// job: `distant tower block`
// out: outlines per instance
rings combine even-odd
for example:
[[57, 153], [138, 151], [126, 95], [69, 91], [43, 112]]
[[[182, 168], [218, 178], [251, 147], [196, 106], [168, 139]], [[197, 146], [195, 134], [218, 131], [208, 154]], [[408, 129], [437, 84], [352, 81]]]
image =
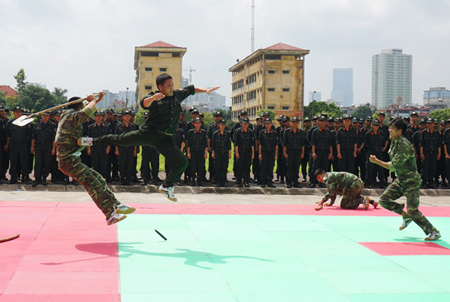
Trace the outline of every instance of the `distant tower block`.
[[182, 82], [182, 59], [188, 48], [178, 47], [162, 41], [158, 41], [147, 45], [135, 48], [134, 68], [136, 72], [136, 76], [135, 80], [136, 84], [136, 96], [138, 102], [150, 92], [158, 90], [156, 86], [156, 78], [159, 74], [166, 73], [170, 74], [173, 78], [175, 90], [181, 88]]

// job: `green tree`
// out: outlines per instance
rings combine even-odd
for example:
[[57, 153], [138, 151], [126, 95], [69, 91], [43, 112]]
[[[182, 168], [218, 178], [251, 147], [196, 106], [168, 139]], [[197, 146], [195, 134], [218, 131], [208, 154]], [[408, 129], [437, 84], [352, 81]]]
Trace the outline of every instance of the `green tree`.
[[67, 96], [66, 98], [67, 89], [66, 89], [55, 87], [53, 92], [52, 93], [53, 97], [54, 95], [56, 105], [62, 104], [66, 102], [67, 102]]
[[134, 118], [134, 123], [135, 123], [139, 125], [143, 125], [144, 123], [144, 117], [143, 117], [146, 110], [145, 110], [142, 108], [141, 107], [137, 113], [136, 111], [135, 120]]
[[260, 109], [259, 112], [258, 110], [256, 115], [258, 116], [262, 113], [266, 111], [269, 112], [270, 118], [273, 122], [275, 120], [276, 116], [275, 112], [273, 110], [267, 109]]
[[368, 116], [372, 116], [373, 113], [369, 106], [365, 105], [367, 106], [362, 106], [358, 107], [354, 113], [353, 112], [353, 117], [362, 118], [367, 118]]
[[342, 110], [333, 103], [329, 104], [325, 102], [320, 102], [314, 101], [310, 103], [309, 102], [308, 106], [304, 107], [304, 117], [308, 117], [311, 118], [314, 116], [319, 115], [323, 113], [326, 113], [329, 117], [338, 118], [336, 117], [341, 117], [343, 114]]
[[207, 126], [212, 122], [214, 122], [214, 118], [212, 113], [210, 112], [208, 112], [204, 114], [204, 116], [203, 121], [205, 126]]
[[30, 110], [34, 109], [35, 113], [58, 105], [60, 100], [50, 93], [48, 89], [33, 85], [28, 85], [24, 88], [23, 88], [20, 94], [20, 102], [22, 107]]
[[430, 117], [439, 121], [443, 120], [448, 121], [446, 120], [450, 119], [450, 108], [446, 108], [442, 110], [441, 109], [437, 110], [436, 110], [430, 113]]
[[22, 67], [14, 77], [17, 83], [16, 89], [21, 95], [23, 88], [24, 90], [28, 83], [27, 81], [26, 83], [26, 76], [23, 68]]

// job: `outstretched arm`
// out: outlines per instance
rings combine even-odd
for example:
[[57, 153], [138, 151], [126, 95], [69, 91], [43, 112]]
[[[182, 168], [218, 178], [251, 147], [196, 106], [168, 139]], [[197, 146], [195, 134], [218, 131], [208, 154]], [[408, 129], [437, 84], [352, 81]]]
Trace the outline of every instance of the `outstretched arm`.
[[207, 89], [196, 87], [195, 88], [195, 93], [205, 93], [210, 94], [211, 92], [216, 90], [220, 88], [222, 86], [218, 86], [211, 88]]
[[386, 169], [389, 169], [389, 163], [387, 162], [382, 161], [378, 159], [375, 155], [371, 155], [369, 159], [370, 161], [371, 162], [381, 166]]

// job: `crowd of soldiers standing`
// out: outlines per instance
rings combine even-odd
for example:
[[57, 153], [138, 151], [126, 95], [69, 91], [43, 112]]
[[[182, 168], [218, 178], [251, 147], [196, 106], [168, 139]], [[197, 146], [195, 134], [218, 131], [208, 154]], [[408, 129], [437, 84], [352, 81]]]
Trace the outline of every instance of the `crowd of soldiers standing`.
[[[186, 155], [189, 161], [184, 177], [183, 183], [202, 187], [206, 181], [221, 187], [226, 186], [229, 162], [234, 153], [233, 171], [235, 183], [240, 187], [250, 187], [252, 182], [262, 187], [274, 187], [276, 182], [301, 189], [300, 180], [313, 188], [318, 184], [312, 175], [318, 169], [350, 172], [360, 177], [368, 188], [375, 187], [386, 188], [390, 172], [367, 160], [371, 154], [388, 161], [389, 133], [385, 113], [381, 112], [374, 121], [370, 116], [364, 119], [347, 116], [334, 119], [324, 114], [303, 121], [303, 129], [299, 128], [300, 119], [281, 115], [277, 119], [279, 126], [275, 128], [268, 111], [263, 113], [256, 119], [256, 125], [251, 125], [246, 110], [240, 112], [239, 121], [229, 130], [220, 111], [214, 112], [214, 122], [205, 126], [202, 115], [196, 108], [190, 108], [192, 120], [185, 122], [185, 109], [180, 115], [178, 128], [174, 135], [175, 143]], [[77, 184], [57, 169], [55, 136], [57, 127], [63, 110], [43, 114], [40, 120], [22, 127], [12, 124], [13, 120], [28, 112], [17, 107], [13, 108], [14, 119], [9, 120], [7, 110], [0, 104], [0, 184], [7, 180], [10, 185], [20, 181], [25, 184], [46, 185], [49, 174], [54, 184]], [[109, 182], [118, 181], [122, 186], [137, 183], [145, 185], [151, 182], [157, 185], [162, 181], [159, 177], [160, 165], [160, 155], [154, 148], [145, 146], [124, 147], [95, 145], [82, 150], [81, 157], [83, 162], [97, 171]], [[414, 147], [417, 165], [422, 177], [424, 188], [447, 187], [450, 176], [450, 120], [438, 122], [430, 118], [419, 121], [417, 113], [413, 112], [410, 118], [404, 118], [409, 126], [405, 136]], [[83, 125], [83, 135], [94, 138], [108, 134], [120, 134], [140, 129], [134, 122], [135, 112], [131, 110], [115, 111], [110, 109], [105, 112], [97, 111], [92, 119]], [[141, 151], [140, 180], [137, 176], [137, 154]], [[207, 179], [205, 165], [209, 161], [209, 179]], [[28, 176], [34, 169], [34, 182]], [[165, 164], [165, 172], [169, 173], [170, 165]], [[9, 167], [10, 179], [5, 178]], [[144, 119], [149, 117], [146, 111]], [[274, 176], [275, 162], [277, 168]]]

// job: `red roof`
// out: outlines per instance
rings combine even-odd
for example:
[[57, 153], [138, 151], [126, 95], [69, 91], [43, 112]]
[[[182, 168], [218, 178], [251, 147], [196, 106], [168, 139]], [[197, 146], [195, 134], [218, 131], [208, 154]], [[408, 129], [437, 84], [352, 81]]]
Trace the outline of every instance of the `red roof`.
[[158, 41], [144, 46], [141, 47], [147, 47], [164, 48], [181, 48], [176, 46], [175, 46], [162, 41]]
[[265, 49], [270, 50], [303, 50], [303, 49], [292, 46], [283, 43], [280, 43], [276, 44]]
[[6, 93], [7, 96], [11, 96], [13, 95], [15, 96], [20, 94], [14, 89], [7, 85], [0, 85], [0, 91], [4, 93]]

